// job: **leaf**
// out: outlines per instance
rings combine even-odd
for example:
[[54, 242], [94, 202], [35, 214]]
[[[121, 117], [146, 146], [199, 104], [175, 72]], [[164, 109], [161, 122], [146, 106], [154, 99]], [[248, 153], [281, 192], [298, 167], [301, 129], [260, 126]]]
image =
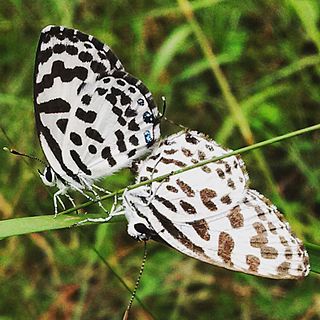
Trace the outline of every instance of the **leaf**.
[[[87, 218], [98, 218], [105, 217], [105, 215], [99, 214], [73, 215], [69, 214], [65, 214], [63, 215], [59, 215], [55, 218], [54, 215], [47, 215], [27, 217], [10, 219], [0, 221], [0, 240], [11, 236], [15, 236], [38, 232], [61, 229], [71, 227], [75, 224]], [[117, 217], [107, 222], [117, 222], [125, 220]]]
[[187, 25], [182, 25], [182, 26], [174, 30], [171, 34], [163, 44], [156, 54], [148, 82], [154, 84], [156, 83], [162, 73], [172, 60], [176, 54], [181, 48], [183, 44], [191, 33], [191, 28]]
[[316, 273], [320, 273], [320, 246], [312, 243], [306, 242], [304, 244], [308, 252], [310, 259], [311, 271]]

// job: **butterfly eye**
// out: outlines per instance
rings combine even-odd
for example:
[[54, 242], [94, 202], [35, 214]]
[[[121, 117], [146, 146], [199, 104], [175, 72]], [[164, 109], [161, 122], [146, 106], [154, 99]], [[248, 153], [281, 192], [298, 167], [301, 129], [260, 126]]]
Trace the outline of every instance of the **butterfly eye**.
[[154, 122], [154, 118], [153, 114], [148, 111], [146, 111], [143, 115], [143, 119], [145, 123], [152, 123]]
[[137, 101], [138, 105], [143, 106], [144, 104], [144, 100], [141, 98], [140, 97]]
[[153, 142], [151, 141], [153, 141], [152, 136], [149, 130], [147, 130], [144, 134], [145, 140], [148, 146], [149, 145]]
[[48, 182], [52, 182], [53, 178], [53, 177], [50, 167], [47, 167], [45, 170], [44, 175], [45, 177]]

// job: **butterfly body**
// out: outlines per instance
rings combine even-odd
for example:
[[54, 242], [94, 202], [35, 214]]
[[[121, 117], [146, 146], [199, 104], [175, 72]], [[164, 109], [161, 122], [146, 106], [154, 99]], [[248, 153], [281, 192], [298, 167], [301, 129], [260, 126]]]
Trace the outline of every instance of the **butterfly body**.
[[[140, 240], [160, 238], [170, 246], [185, 254], [205, 262], [230, 269], [271, 278], [298, 278], [308, 274], [309, 268], [308, 256], [300, 240], [292, 234], [289, 226], [277, 209], [270, 201], [256, 191], [248, 188], [248, 177], [243, 161], [238, 157], [233, 156], [172, 176], [161, 182], [156, 182], [128, 191], [124, 195], [125, 214], [128, 220], [128, 233], [135, 238]], [[137, 182], [149, 180], [208, 159], [226, 154], [228, 151], [203, 135], [193, 132], [183, 132], [166, 138], [145, 161], [140, 164]]]
[[113, 173], [118, 170], [129, 166], [133, 160], [140, 157], [147, 152], [160, 135], [158, 112], [151, 94], [142, 82], [125, 71], [121, 63], [108, 46], [91, 36], [74, 29], [56, 26], [49, 26], [42, 30], [37, 51], [34, 81], [34, 97], [36, 125], [41, 145], [50, 167], [54, 171], [61, 194], [65, 193], [65, 188], [80, 190], [87, 189], [92, 190], [93, 182]]

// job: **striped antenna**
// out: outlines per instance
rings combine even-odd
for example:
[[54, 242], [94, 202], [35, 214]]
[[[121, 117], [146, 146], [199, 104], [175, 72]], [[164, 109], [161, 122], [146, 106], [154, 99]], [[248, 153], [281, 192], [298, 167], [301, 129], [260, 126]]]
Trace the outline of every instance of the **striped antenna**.
[[123, 320], [128, 320], [129, 318], [129, 312], [131, 308], [133, 302], [136, 295], [137, 290], [139, 286], [142, 274], [144, 270], [145, 265], [147, 256], [147, 242], [148, 241], [144, 240], [144, 253], [143, 258], [139, 272], [135, 285], [133, 292], [126, 310], [123, 317]]
[[171, 120], [166, 117], [165, 114], [167, 108], [166, 99], [163, 95], [162, 97], [163, 105], [162, 109], [162, 113], [159, 113], [159, 115], [158, 120], [162, 120], [162, 119], [166, 121], [175, 126], [177, 126], [182, 129], [186, 131], [190, 130], [190, 129], [180, 124], [178, 124]]
[[12, 154], [19, 156], [21, 156], [26, 157], [30, 159], [39, 161], [41, 163], [46, 166], [47, 164], [42, 160], [34, 156], [25, 154], [18, 151], [17, 150], [5, 147], [3, 147], [3, 150], [11, 153]]

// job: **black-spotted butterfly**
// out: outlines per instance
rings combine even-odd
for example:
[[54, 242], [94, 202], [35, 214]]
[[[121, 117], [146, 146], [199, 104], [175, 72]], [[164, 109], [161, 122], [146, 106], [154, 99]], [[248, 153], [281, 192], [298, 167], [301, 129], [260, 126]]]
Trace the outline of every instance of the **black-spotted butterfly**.
[[41, 177], [44, 183], [50, 186], [57, 186], [60, 190], [54, 194], [55, 213], [57, 213], [57, 199], [63, 205], [58, 195], [65, 194], [73, 202], [72, 198], [67, 194], [68, 189], [76, 189], [91, 199], [83, 190], [90, 190], [96, 195], [94, 181], [130, 165], [133, 160], [143, 155], [158, 139], [160, 135], [158, 112], [151, 94], [143, 83], [125, 71], [121, 63], [110, 48], [92, 36], [83, 33], [77, 30], [58, 26], [48, 26], [42, 30], [36, 56], [34, 78], [34, 99], [36, 126], [41, 145], [49, 165], [45, 169]]

